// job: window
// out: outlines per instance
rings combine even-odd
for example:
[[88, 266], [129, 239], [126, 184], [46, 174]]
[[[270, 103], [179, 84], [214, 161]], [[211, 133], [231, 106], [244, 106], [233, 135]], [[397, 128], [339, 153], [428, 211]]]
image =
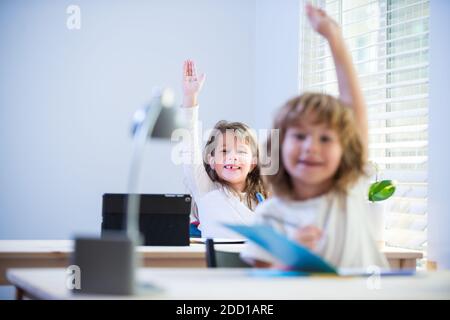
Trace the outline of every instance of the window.
[[[386, 235], [387, 245], [422, 250], [426, 250], [427, 204], [427, 156], [429, 63], [428, 59], [429, 33], [429, 1], [411, 0], [316, 0], [311, 3], [325, 9], [342, 27], [344, 37], [352, 55], [367, 103], [369, 120], [369, 159], [379, 167], [380, 178], [397, 180], [397, 190], [392, 199], [388, 201]], [[338, 95], [334, 64], [326, 41], [312, 31], [307, 20], [302, 18], [302, 37], [300, 55], [300, 82], [302, 91], [319, 91]]]

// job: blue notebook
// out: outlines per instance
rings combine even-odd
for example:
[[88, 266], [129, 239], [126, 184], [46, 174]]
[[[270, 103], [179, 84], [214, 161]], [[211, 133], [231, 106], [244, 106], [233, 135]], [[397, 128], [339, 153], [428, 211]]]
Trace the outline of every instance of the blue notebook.
[[225, 226], [238, 233], [244, 236], [268, 252], [285, 265], [291, 269], [307, 273], [324, 273], [337, 275], [337, 270], [323, 259], [306, 248], [288, 238], [284, 235], [276, 231], [268, 225], [257, 225], [251, 226], [241, 225], [225, 224]]
[[[241, 225], [225, 224], [225, 226], [247, 238], [268, 252], [289, 268], [289, 270], [285, 271], [276, 270], [268, 273], [264, 271], [254, 272], [254, 275], [263, 274], [263, 275], [292, 276], [314, 274], [321, 274], [347, 276], [362, 276], [366, 277], [374, 274], [373, 271], [358, 269], [342, 269], [338, 270], [319, 256], [270, 227], [266, 225], [257, 225], [251, 226]], [[416, 274], [415, 269], [399, 270], [392, 270], [386, 269], [381, 271], [380, 276], [412, 276]]]

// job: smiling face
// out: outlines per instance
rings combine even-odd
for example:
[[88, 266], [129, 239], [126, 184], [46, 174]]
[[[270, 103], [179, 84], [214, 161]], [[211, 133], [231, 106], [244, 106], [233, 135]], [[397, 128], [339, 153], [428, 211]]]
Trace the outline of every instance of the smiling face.
[[247, 176], [253, 169], [256, 163], [249, 143], [242, 138], [228, 131], [226, 133], [222, 133], [217, 136], [217, 142], [215, 146], [213, 154], [209, 156], [209, 165], [217, 174], [220, 179], [226, 182], [237, 191], [241, 192], [245, 189]]
[[304, 188], [314, 189], [319, 190], [332, 185], [333, 179], [339, 167], [342, 156], [342, 149], [337, 132], [331, 129], [324, 124], [316, 124], [309, 117], [301, 120], [296, 126], [288, 127], [282, 144], [282, 160], [286, 170], [292, 180], [293, 185], [300, 185]]
[[279, 142], [269, 137], [268, 144], [276, 150], [281, 158], [280, 167], [277, 173], [267, 176], [267, 180], [276, 195], [292, 199], [303, 200], [321, 195], [333, 189], [338, 192], [345, 194], [350, 186], [366, 174], [365, 167], [366, 163], [364, 149], [353, 110], [339, 101], [336, 97], [320, 93], [306, 92], [287, 101], [279, 110], [275, 118], [273, 128], [279, 130]]

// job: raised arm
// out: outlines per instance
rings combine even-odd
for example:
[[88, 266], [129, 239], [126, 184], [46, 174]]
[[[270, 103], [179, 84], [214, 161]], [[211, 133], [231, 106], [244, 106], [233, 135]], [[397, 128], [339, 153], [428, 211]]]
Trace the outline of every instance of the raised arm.
[[351, 55], [346, 46], [342, 34], [341, 29], [337, 23], [322, 10], [307, 3], [306, 8], [306, 12], [313, 29], [327, 39], [333, 58], [336, 70], [339, 90], [339, 99], [345, 104], [351, 107], [354, 111], [357, 123], [363, 144], [365, 157], [367, 158], [368, 140], [368, 124], [367, 111], [364, 99], [355, 68], [353, 64]]
[[183, 102], [181, 110], [181, 115], [183, 116], [186, 128], [189, 132], [189, 139], [183, 141], [182, 151], [185, 158], [183, 169], [187, 185], [194, 198], [200, 196], [209, 191], [215, 186], [207, 174], [203, 165], [198, 125], [198, 95], [203, 85], [205, 78], [204, 73], [197, 78], [194, 61], [186, 60], [183, 67]]

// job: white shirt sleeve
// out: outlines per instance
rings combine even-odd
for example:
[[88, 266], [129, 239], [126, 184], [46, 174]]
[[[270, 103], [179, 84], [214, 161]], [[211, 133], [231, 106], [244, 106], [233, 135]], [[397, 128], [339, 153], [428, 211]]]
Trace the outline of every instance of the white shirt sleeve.
[[193, 195], [194, 199], [216, 188], [206, 172], [203, 163], [202, 155], [199, 138], [198, 123], [198, 113], [199, 107], [195, 106], [193, 107], [181, 107], [180, 114], [185, 124], [185, 127], [188, 131], [188, 137], [185, 137], [182, 142], [183, 167], [185, 180], [188, 188]]

